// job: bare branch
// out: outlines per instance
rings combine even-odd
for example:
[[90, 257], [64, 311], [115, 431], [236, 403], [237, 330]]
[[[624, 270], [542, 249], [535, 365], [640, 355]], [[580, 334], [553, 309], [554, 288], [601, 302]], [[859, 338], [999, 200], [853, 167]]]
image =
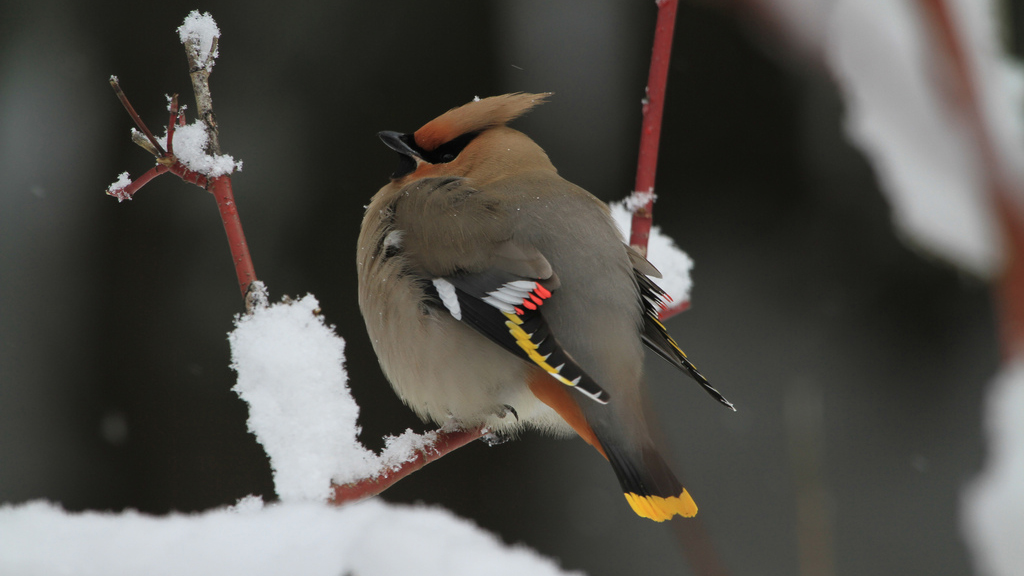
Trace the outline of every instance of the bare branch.
[[219, 130], [213, 110], [212, 97], [209, 86], [209, 79], [217, 52], [218, 38], [214, 36], [211, 48], [207, 54], [203, 55], [199, 38], [191, 36], [184, 43], [188, 60], [192, 84], [197, 106], [197, 114], [207, 127], [209, 137], [208, 144], [208, 153], [215, 155], [221, 155], [219, 141]]
[[137, 129], [146, 137], [152, 148], [159, 152], [153, 155], [160, 156], [165, 155], [165, 151], [130, 103], [121, 88], [117, 76], [111, 76], [109, 81], [117, 96], [135, 124]]

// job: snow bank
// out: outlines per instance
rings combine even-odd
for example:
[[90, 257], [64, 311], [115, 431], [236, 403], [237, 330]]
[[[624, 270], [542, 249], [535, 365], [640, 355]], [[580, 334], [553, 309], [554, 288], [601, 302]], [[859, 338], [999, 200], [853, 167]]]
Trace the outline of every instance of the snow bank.
[[40, 502], [0, 507], [0, 574], [24, 576], [61, 576], [176, 575], [245, 576], [299, 574], [306, 576], [356, 574], [363, 576], [389, 576], [399, 574], [451, 576], [488, 574], [494, 576], [567, 574], [554, 563], [521, 546], [507, 547], [494, 536], [438, 507], [387, 505], [374, 499], [339, 508], [317, 503], [286, 503], [264, 507], [258, 499], [248, 498], [234, 508], [212, 510], [202, 514], [155, 517], [131, 511], [119, 514], [89, 512], [68, 514], [52, 503]]

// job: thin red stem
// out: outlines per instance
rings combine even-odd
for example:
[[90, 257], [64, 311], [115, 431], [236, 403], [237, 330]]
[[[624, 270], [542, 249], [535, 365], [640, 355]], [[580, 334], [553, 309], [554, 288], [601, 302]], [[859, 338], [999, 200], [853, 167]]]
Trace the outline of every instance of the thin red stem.
[[[647, 195], [646, 203], [633, 211], [629, 244], [646, 257], [653, 220], [653, 206], [655, 181], [666, 90], [676, 16], [678, 4], [677, 0], [658, 0], [658, 13], [655, 30], [647, 88], [642, 110], [642, 126], [634, 192]], [[689, 302], [684, 301], [665, 307], [658, 316], [665, 320], [689, 308]]]
[[230, 176], [225, 175], [210, 179], [208, 189], [214, 196], [224, 225], [242, 297], [246, 298], [251, 284], [257, 279], [233, 195]]
[[1009, 194], [998, 195], [997, 206], [1002, 216], [1007, 249], [1006, 268], [996, 290], [999, 304], [1000, 320], [1000, 338], [1004, 357], [1009, 358], [1024, 354], [1024, 220], [1019, 207]]
[[[668, 73], [678, 0], [659, 0], [656, 26], [647, 89], [647, 93], [642, 112], [643, 116], [637, 172], [634, 191], [653, 194]], [[631, 225], [630, 245], [646, 256], [650, 231], [653, 219], [653, 195], [643, 206], [634, 212]]]
[[130, 200], [138, 190], [154, 178], [159, 175], [171, 169], [168, 166], [159, 164], [149, 170], [140, 177], [134, 180], [124, 188], [115, 190], [108, 190], [107, 194], [117, 198], [121, 201], [126, 200]]
[[209, 180], [205, 175], [188, 169], [184, 164], [179, 161], [175, 160], [175, 162], [169, 166], [169, 171], [185, 181], [196, 185], [203, 188], [208, 188]]
[[130, 193], [132, 194], [158, 175], [162, 174], [170, 170], [170, 167], [158, 164], [149, 170], [140, 177], [131, 183], [128, 188], [134, 187]]
[[424, 466], [479, 438], [485, 434], [485, 430], [480, 428], [470, 430], [438, 431], [436, 441], [429, 446], [417, 452], [416, 456], [396, 470], [388, 470], [378, 477], [371, 478], [344, 485], [334, 485], [332, 497], [330, 503], [338, 505], [348, 502], [359, 500], [379, 494], [403, 478], [420, 469]]

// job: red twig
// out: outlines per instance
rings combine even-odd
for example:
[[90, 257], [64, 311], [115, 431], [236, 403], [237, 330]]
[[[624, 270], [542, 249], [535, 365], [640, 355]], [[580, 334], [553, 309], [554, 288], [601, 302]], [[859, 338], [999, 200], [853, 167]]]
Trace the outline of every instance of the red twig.
[[157, 176], [169, 170], [168, 166], [159, 164], [149, 170], [140, 177], [130, 182], [126, 187], [108, 190], [107, 194], [116, 198], [120, 201], [131, 200], [134, 194], [144, 185]]
[[[634, 193], [634, 200], [643, 204], [633, 210], [629, 244], [646, 257], [653, 217], [654, 189], [666, 88], [678, 2], [674, 0], [657, 0], [658, 10], [647, 88], [642, 110], [642, 125]], [[660, 319], [665, 320], [689, 308], [688, 300], [669, 304], [660, 313]]]
[[196, 185], [204, 189], [208, 188], [209, 179], [205, 175], [188, 169], [180, 162], [176, 161], [169, 166], [169, 171], [185, 181]]
[[643, 117], [637, 170], [634, 190], [638, 193], [649, 195], [645, 204], [635, 210], [631, 224], [630, 245], [642, 254], [646, 256], [649, 236], [653, 218], [653, 197], [661, 128], [667, 79], [677, 7], [677, 0], [659, 0], [656, 26], [646, 96], [642, 111]]
[[984, 166], [990, 196], [1001, 221], [1006, 249], [1006, 267], [994, 291], [999, 305], [1000, 337], [1004, 358], [1024, 352], [1024, 213], [1014, 197], [1016, 184], [1003, 166], [992, 135], [987, 126], [978, 90], [968, 56], [946, 0], [918, 0], [924, 12], [930, 17], [936, 39], [943, 49], [955, 82], [946, 85], [955, 91], [950, 98], [961, 110], [970, 127]]
[[[233, 196], [231, 181], [228, 174], [211, 178], [187, 168], [173, 153], [173, 139], [176, 127], [184, 125], [184, 113], [179, 108], [176, 93], [171, 99], [167, 135], [166, 150], [158, 141], [137, 113], [122, 90], [116, 77], [111, 77], [110, 84], [138, 129], [145, 137], [144, 142], [136, 138], [136, 143], [145, 148], [156, 157], [157, 165], [124, 187], [108, 190], [108, 194], [116, 197], [120, 200], [131, 199], [140, 188], [157, 176], [166, 172], [171, 172], [183, 180], [208, 190], [215, 197], [227, 237], [241, 293], [248, 306], [251, 300], [247, 298], [251, 285], [257, 279]], [[208, 80], [208, 73], [202, 80]], [[208, 99], [208, 85], [206, 89]]]
[[216, 200], [228, 240], [243, 300], [247, 296], [250, 286], [257, 279], [233, 196], [231, 178], [225, 175], [211, 179], [208, 188]]
[[329, 502], [336, 505], [358, 500], [379, 494], [403, 478], [451, 452], [481, 437], [486, 433], [486, 429], [479, 428], [470, 430], [457, 430], [453, 431], [439, 430], [435, 442], [419, 451], [413, 459], [405, 463], [397, 469], [388, 470], [378, 477], [371, 478], [344, 485], [334, 485], [332, 497]]

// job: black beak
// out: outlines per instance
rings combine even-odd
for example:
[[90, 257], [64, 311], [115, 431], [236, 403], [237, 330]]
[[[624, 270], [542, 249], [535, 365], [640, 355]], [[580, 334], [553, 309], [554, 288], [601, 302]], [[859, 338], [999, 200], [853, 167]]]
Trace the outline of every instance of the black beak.
[[415, 143], [412, 134], [404, 134], [393, 131], [382, 131], [377, 134], [385, 145], [400, 154], [414, 158], [422, 158], [421, 154], [414, 149]]
[[397, 169], [391, 176], [392, 179], [397, 179], [413, 172], [417, 166], [417, 159], [423, 160], [421, 153], [419, 152], [412, 134], [403, 134], [392, 131], [382, 131], [377, 134], [386, 146], [399, 153], [399, 165]]

